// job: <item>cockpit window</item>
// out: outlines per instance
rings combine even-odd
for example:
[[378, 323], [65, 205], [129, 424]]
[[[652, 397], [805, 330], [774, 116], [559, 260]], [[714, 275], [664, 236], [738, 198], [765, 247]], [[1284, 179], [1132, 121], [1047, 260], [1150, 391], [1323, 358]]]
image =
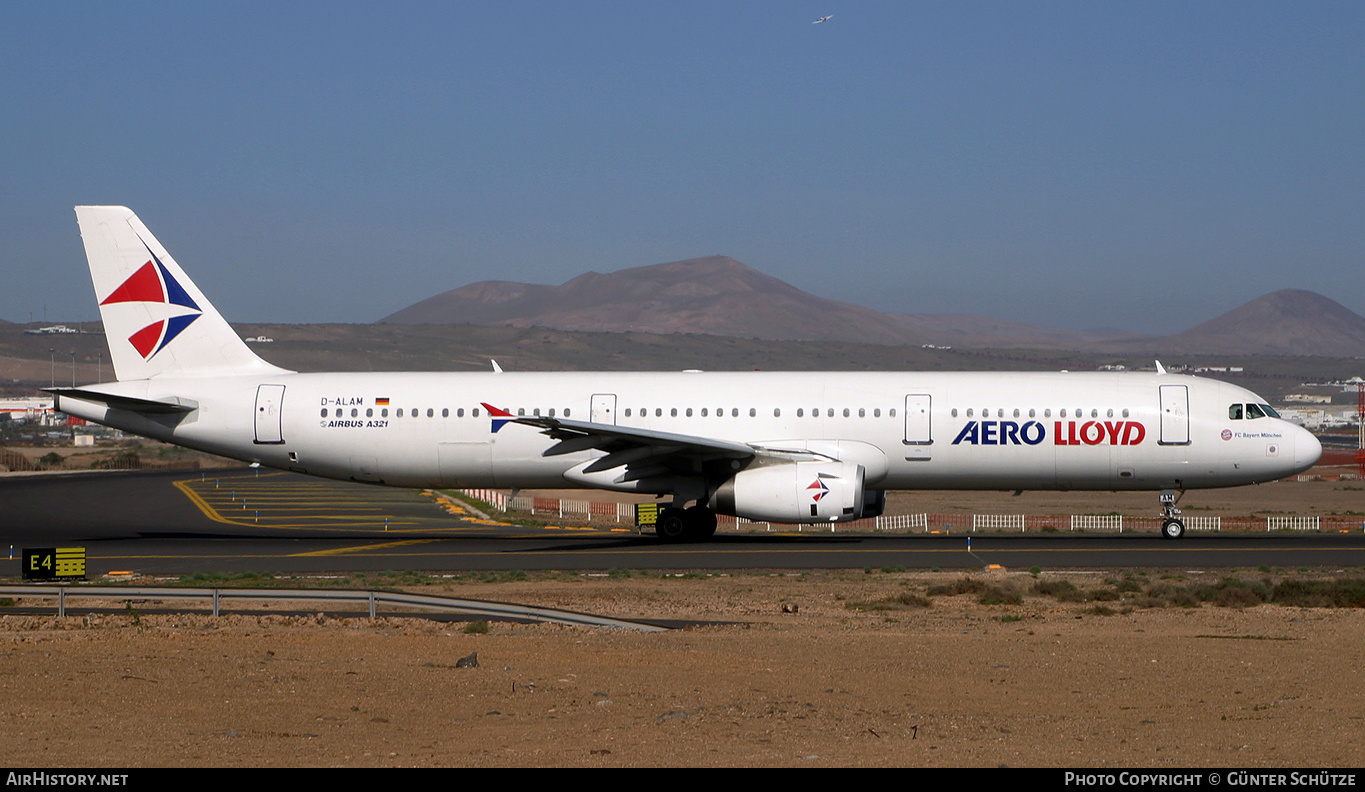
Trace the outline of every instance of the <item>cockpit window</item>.
[[1234, 420], [1241, 420], [1243, 417], [1243, 405], [1239, 403], [1230, 405], [1228, 413], [1229, 419]]
[[1247, 419], [1256, 419], [1265, 417], [1265, 414], [1257, 404], [1246, 404], [1246, 415]]
[[1260, 404], [1259, 406], [1266, 416], [1277, 418], [1281, 417], [1275, 409], [1267, 404]]

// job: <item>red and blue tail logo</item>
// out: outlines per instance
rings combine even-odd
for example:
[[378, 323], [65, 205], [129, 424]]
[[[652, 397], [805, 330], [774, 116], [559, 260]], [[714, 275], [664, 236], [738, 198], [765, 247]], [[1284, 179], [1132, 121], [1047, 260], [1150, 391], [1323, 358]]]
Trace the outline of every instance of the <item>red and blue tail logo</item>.
[[515, 417], [510, 412], [495, 407], [487, 403], [481, 403], [483, 407], [487, 410], [492, 420], [491, 429], [491, 433], [496, 433], [507, 423], [514, 421]]
[[145, 360], [149, 360], [191, 324], [202, 315], [202, 311], [181, 285], [177, 282], [155, 254], [148, 249], [151, 258], [101, 302], [101, 306], [117, 303], [140, 302], [177, 306], [191, 311], [156, 321], [132, 334], [128, 340]]

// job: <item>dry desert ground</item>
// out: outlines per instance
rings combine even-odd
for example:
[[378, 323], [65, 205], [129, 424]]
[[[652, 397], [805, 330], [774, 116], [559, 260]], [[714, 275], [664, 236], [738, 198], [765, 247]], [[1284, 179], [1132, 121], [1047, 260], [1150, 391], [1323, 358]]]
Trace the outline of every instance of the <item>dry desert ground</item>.
[[[853, 569], [848, 571], [590, 575], [559, 573], [511, 580], [474, 577], [422, 587], [421, 591], [556, 607], [617, 617], [689, 620], [696, 625], [663, 633], [492, 622], [485, 633], [467, 633], [464, 624], [418, 619], [267, 615], [208, 616], [122, 612], [85, 616], [0, 615], [0, 764], [27, 767], [152, 767], [797, 766], [1333, 767], [1365, 764], [1365, 712], [1360, 675], [1365, 662], [1365, 609], [1162, 601], [1160, 593], [1214, 583], [1229, 573], [1177, 570], [1041, 572], [998, 570], [970, 574]], [[1234, 575], [1259, 586], [1293, 577], [1298, 571], [1241, 570]], [[1072, 601], [1039, 593], [1041, 583], [1065, 590], [1064, 580], [1080, 593]], [[476, 653], [477, 668], [456, 665]]]

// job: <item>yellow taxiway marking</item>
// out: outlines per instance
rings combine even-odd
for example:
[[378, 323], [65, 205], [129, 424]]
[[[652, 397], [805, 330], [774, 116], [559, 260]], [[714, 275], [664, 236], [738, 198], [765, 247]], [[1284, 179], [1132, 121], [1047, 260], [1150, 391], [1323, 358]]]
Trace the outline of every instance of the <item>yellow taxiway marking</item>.
[[417, 539], [349, 547], [289, 554], [287, 557], [304, 557], [337, 556], [358, 553], [367, 553], [374, 550], [391, 548], [440, 541], [436, 539]]
[[[323, 481], [298, 484], [273, 482], [254, 488], [243, 486], [234, 489], [217, 486], [202, 495], [194, 485], [210, 486], [209, 479], [186, 479], [172, 483], [210, 520], [230, 525], [288, 530], [315, 530], [347, 532], [364, 527], [402, 534], [417, 531], [437, 531], [443, 534], [466, 533], [487, 525], [500, 526], [504, 523], [489, 522], [461, 514], [462, 522], [478, 524], [446, 526], [424, 523], [421, 519], [385, 517], [383, 511], [386, 503], [408, 506], [422, 502], [413, 500], [409, 492], [377, 491], [374, 499], [359, 500], [348, 494], [340, 494], [334, 499], [326, 493], [340, 491], [333, 483]], [[288, 487], [310, 497], [292, 496], [277, 490]], [[234, 480], [248, 484], [256, 478], [243, 477]], [[236, 493], [227, 501], [222, 501], [222, 495]], [[278, 472], [260, 477], [284, 475]], [[306, 504], [318, 504], [312, 509]]]
[[[385, 522], [372, 516], [356, 515], [312, 515], [313, 522], [276, 523], [274, 518], [267, 516], [264, 522], [254, 516], [254, 510], [250, 508], [235, 508], [230, 510], [245, 512], [244, 517], [237, 519], [228, 517], [206, 499], [195, 491], [192, 486], [194, 479], [172, 482], [210, 520], [225, 524], [254, 527], [264, 525], [268, 527], [280, 529], [312, 529], [325, 528], [338, 522], [349, 523], [356, 527], [362, 524], [374, 526], [416, 525], [414, 520], [389, 520]], [[246, 514], [252, 515], [249, 519]]]

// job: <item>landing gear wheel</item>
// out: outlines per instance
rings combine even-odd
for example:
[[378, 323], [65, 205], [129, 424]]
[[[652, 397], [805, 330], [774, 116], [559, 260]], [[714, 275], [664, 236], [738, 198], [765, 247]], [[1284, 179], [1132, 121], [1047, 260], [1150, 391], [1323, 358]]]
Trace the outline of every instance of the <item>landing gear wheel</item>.
[[656, 537], [665, 542], [683, 542], [691, 537], [690, 522], [684, 509], [670, 507], [660, 511], [656, 520], [655, 529]]
[[1181, 496], [1185, 493], [1183, 488], [1178, 495], [1174, 490], [1162, 490], [1160, 494], [1160, 501], [1162, 505], [1163, 519], [1161, 530], [1163, 538], [1174, 540], [1182, 537], [1185, 531], [1185, 526], [1178, 516], [1182, 511], [1175, 506]]
[[692, 530], [691, 537], [696, 540], [704, 540], [713, 537], [717, 528], [717, 516], [710, 508], [698, 505], [688, 508], [685, 513]]

